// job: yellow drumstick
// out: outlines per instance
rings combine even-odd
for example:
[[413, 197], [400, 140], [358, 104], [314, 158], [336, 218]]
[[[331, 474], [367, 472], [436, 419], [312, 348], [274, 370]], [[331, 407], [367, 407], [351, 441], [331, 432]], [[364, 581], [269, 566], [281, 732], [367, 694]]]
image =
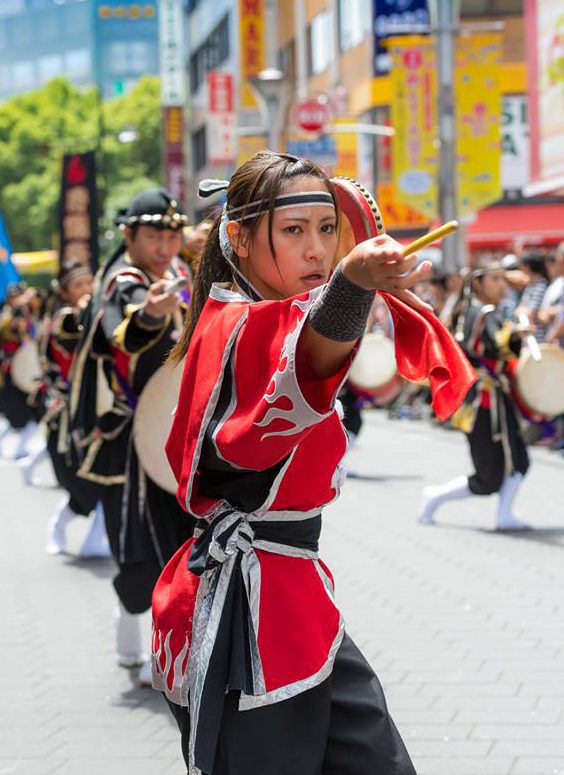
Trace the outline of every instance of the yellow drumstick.
[[438, 228], [417, 239], [405, 247], [403, 252], [404, 256], [408, 256], [429, 245], [443, 238], [457, 229], [460, 224], [456, 221], [451, 221], [444, 224]]

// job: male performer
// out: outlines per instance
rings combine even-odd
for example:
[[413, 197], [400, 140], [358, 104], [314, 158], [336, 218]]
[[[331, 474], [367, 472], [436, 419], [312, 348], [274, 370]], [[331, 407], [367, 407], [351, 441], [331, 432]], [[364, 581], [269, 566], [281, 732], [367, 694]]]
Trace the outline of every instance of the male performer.
[[[163, 491], [142, 469], [132, 439], [133, 418], [138, 399], [149, 378], [163, 363], [181, 328], [186, 307], [178, 293], [169, 293], [167, 287], [173, 279], [187, 276], [187, 269], [177, 256], [181, 246], [182, 228], [187, 220], [174, 198], [163, 189], [145, 191], [135, 198], [126, 213], [118, 219], [125, 240], [101, 271], [92, 304], [90, 333], [86, 338], [90, 355], [99, 365], [94, 372], [85, 368], [86, 359], [78, 357], [73, 390], [83, 395], [92, 395], [93, 381], [102, 366], [112, 392], [110, 409], [99, 416], [79, 474], [104, 485], [102, 497], [110, 546], [120, 570], [113, 582], [119, 598], [116, 659], [120, 665], [127, 667], [144, 662], [138, 616], [150, 607], [153, 587], [163, 566], [175, 551], [192, 534], [192, 523], [172, 495]], [[145, 662], [139, 677], [142, 684], [150, 685], [150, 666]], [[70, 408], [80, 404], [76, 394]], [[100, 390], [95, 390], [99, 413]], [[74, 420], [74, 430], [80, 432], [80, 423]], [[83, 432], [89, 432], [88, 422], [83, 423]]]

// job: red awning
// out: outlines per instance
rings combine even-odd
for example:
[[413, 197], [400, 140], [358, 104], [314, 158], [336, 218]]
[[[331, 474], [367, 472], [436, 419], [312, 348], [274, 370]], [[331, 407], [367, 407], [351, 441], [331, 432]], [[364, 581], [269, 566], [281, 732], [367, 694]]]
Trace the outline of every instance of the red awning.
[[525, 245], [544, 245], [557, 244], [564, 239], [564, 204], [549, 204], [508, 205], [491, 207], [480, 211], [476, 220], [467, 226], [467, 240], [470, 248], [479, 248], [494, 247], [511, 248], [515, 242]]

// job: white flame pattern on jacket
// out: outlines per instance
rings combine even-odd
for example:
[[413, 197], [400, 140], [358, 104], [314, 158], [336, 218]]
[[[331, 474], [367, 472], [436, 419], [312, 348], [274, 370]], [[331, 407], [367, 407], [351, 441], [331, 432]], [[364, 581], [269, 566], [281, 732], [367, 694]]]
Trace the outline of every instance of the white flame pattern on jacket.
[[323, 415], [316, 412], [307, 402], [300, 389], [296, 375], [296, 365], [295, 361], [297, 344], [307, 318], [307, 314], [318, 294], [313, 291], [305, 301], [295, 300], [292, 306], [297, 306], [304, 314], [298, 318], [295, 329], [286, 336], [280, 356], [280, 362], [285, 362], [284, 367], [277, 370], [270, 382], [263, 400], [268, 404], [273, 404], [281, 398], [287, 398], [291, 404], [289, 408], [273, 407], [267, 410], [262, 420], [255, 422], [258, 427], [266, 428], [274, 421], [280, 419], [293, 425], [283, 430], [266, 432], [262, 435], [261, 441], [274, 436], [289, 436], [301, 433], [304, 429], [318, 424]]
[[[152, 681], [154, 689], [162, 691], [178, 705], [187, 705], [186, 697], [182, 703], [182, 690], [187, 666], [183, 669], [183, 664], [189, 649], [189, 636], [187, 632], [183, 648], [176, 657], [173, 664], [170, 643], [172, 629], [168, 632], [163, 641], [162, 632], [158, 629], [153, 636]], [[169, 688], [170, 684], [169, 679], [172, 670], [173, 677], [172, 690]], [[161, 668], [161, 659], [164, 649], [165, 665]]]

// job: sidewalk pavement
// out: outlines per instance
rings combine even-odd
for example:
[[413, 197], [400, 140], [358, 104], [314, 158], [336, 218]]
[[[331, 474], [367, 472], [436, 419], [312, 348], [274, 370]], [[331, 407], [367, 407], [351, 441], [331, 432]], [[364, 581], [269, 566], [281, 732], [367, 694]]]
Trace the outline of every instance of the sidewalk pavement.
[[[492, 532], [495, 498], [472, 499], [443, 507], [436, 527], [420, 527], [415, 520], [421, 486], [442, 481], [469, 470], [464, 438], [420, 423], [387, 421], [381, 414], [371, 413], [350, 462], [365, 478], [347, 480], [341, 499], [326, 510], [321, 554], [335, 573], [338, 597], [350, 631], [380, 676], [393, 714], [420, 775], [564, 775], [564, 461], [545, 450], [534, 450], [534, 463], [518, 501], [519, 512], [537, 529], [523, 535], [503, 535]], [[53, 488], [24, 488], [15, 462], [3, 460], [0, 464], [0, 572], [5, 627], [0, 636], [0, 775], [184, 775], [178, 734], [160, 694], [136, 687], [134, 671], [121, 670], [113, 661], [112, 561], [79, 561], [75, 555], [88, 526], [79, 518], [69, 526], [69, 555], [49, 558], [44, 551], [46, 523], [61, 493]]]

